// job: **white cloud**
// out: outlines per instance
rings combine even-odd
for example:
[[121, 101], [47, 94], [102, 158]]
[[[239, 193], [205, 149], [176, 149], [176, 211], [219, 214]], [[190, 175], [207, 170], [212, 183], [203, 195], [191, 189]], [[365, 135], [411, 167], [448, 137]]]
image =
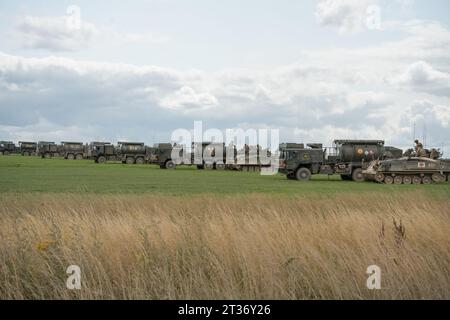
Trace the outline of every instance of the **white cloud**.
[[195, 90], [188, 86], [184, 86], [177, 91], [161, 100], [161, 106], [168, 108], [168, 109], [179, 110], [183, 112], [188, 112], [202, 110], [207, 110], [213, 107], [218, 105], [218, 102], [215, 96], [214, 96], [209, 93], [197, 93]]
[[375, 13], [370, 11], [371, 7], [379, 2], [376, 0], [320, 0], [317, 5], [316, 12], [316, 16], [317, 20], [321, 25], [338, 27], [341, 33], [353, 33], [361, 31], [363, 29], [368, 27], [368, 19]]
[[40, 49], [53, 52], [68, 51], [78, 51], [100, 43], [105, 43], [119, 45], [142, 43], [160, 43], [168, 41], [168, 37], [150, 34], [142, 34], [119, 32], [105, 28], [99, 27], [89, 21], [80, 20], [78, 26], [74, 27], [68, 17], [52, 17], [30, 16], [24, 16], [19, 19], [16, 26], [17, 37], [24, 48], [33, 49]]
[[82, 22], [77, 30], [69, 25], [65, 17], [47, 17], [25, 16], [18, 21], [17, 30], [19, 32], [23, 47], [34, 49], [44, 49], [52, 51], [75, 51], [90, 45], [94, 38], [98, 37], [100, 32], [96, 26], [87, 22]]
[[422, 61], [418, 61], [408, 66], [404, 72], [399, 76], [393, 79], [393, 82], [405, 86], [411, 86], [413, 89], [428, 92], [450, 96], [450, 74], [435, 69], [433, 66], [426, 62]]

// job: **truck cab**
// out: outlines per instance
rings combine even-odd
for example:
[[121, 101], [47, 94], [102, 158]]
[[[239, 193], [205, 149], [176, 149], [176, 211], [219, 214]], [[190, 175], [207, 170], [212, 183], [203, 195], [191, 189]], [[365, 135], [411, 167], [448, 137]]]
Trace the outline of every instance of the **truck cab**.
[[288, 179], [303, 181], [307, 181], [311, 179], [312, 174], [317, 174], [322, 172], [322, 168], [325, 172], [324, 159], [325, 153], [322, 147], [322, 144], [308, 144], [305, 148], [305, 144], [291, 143], [284, 143], [279, 146], [280, 158], [280, 164], [279, 169], [281, 173], [286, 174]]
[[51, 142], [42, 141], [38, 142], [38, 154], [43, 158], [47, 159], [58, 156], [60, 151], [57, 144], [55, 142]]
[[117, 148], [115, 146], [108, 142], [104, 143], [97, 143], [96, 142], [94, 152], [93, 150], [92, 155], [96, 163], [102, 164], [107, 162], [108, 161], [118, 161], [119, 159]]
[[[151, 151], [151, 162], [159, 165], [161, 169], [175, 169], [177, 165], [187, 164], [191, 164], [192, 157], [190, 153], [187, 153], [186, 146], [174, 144], [173, 147], [171, 143], [158, 143], [160, 144], [155, 144]], [[172, 157], [176, 153], [176, 158]]]

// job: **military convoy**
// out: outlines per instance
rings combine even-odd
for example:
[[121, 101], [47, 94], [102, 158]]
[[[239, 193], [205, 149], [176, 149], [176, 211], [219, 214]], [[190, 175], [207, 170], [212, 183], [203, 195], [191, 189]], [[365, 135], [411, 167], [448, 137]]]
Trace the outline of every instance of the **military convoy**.
[[384, 141], [378, 140], [335, 140], [332, 148], [323, 148], [322, 144], [317, 143], [313, 144], [307, 144], [306, 148], [303, 144], [289, 143], [280, 145], [280, 172], [285, 174], [287, 178], [293, 180], [306, 181], [310, 180], [312, 175], [317, 174], [335, 175], [336, 174], [341, 176], [342, 180], [352, 180], [358, 182], [364, 181], [363, 170], [367, 168], [372, 161], [378, 159], [388, 159], [401, 157], [403, 150], [393, 147], [384, 146]]
[[[279, 164], [279, 171], [291, 180], [308, 181], [315, 174], [338, 175], [344, 180], [360, 182], [367, 180], [387, 184], [426, 184], [450, 181], [450, 159], [441, 159], [442, 155], [438, 149], [427, 150], [422, 148], [410, 149], [403, 154], [401, 149], [385, 145], [383, 140], [335, 140], [332, 147], [324, 147], [319, 143], [286, 143], [280, 144], [278, 152]], [[213, 143], [209, 142], [193, 143], [188, 151], [185, 146], [168, 143], [159, 143], [150, 148], [142, 142], [118, 142], [117, 146], [107, 142], [93, 142], [86, 144], [79, 142], [62, 142], [59, 146], [54, 142], [39, 141], [39, 143], [20, 141], [18, 148], [12, 141], [0, 141], [0, 155], [20, 154], [25, 157], [37, 155], [43, 158], [61, 157], [70, 160], [90, 159], [100, 164], [115, 160], [124, 164], [157, 164], [162, 169], [174, 169], [180, 165], [196, 165], [199, 170], [223, 170], [258, 171], [275, 165], [265, 161], [271, 157], [270, 151], [259, 146], [246, 145], [238, 150], [234, 144], [226, 147], [224, 143]]]

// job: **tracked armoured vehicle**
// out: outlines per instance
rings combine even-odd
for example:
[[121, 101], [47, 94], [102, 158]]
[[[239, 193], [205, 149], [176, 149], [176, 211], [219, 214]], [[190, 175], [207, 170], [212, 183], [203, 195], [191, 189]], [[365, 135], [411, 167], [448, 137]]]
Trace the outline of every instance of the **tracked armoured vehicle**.
[[380, 161], [380, 160], [373, 161], [363, 173], [364, 177], [368, 180], [386, 184], [424, 184], [439, 183], [447, 181], [450, 181], [450, 162], [443, 160], [439, 160], [422, 157], [405, 157], [398, 159], [393, 159]]

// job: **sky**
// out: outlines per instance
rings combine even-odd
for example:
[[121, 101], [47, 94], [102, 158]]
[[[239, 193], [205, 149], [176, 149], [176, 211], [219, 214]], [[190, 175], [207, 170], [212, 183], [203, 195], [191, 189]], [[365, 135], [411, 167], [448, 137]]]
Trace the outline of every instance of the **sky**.
[[203, 128], [279, 129], [281, 142], [319, 142], [329, 146], [334, 139], [384, 139], [387, 144], [405, 148], [412, 147], [414, 138], [424, 139], [426, 147], [438, 147], [450, 156], [450, 3], [446, 0], [229, 0], [225, 1], [183, 0], [11, 1], [0, 0], [0, 140], [142, 141], [150, 144], [169, 141], [173, 130], [180, 128], [192, 129], [195, 121], [203, 121]]

